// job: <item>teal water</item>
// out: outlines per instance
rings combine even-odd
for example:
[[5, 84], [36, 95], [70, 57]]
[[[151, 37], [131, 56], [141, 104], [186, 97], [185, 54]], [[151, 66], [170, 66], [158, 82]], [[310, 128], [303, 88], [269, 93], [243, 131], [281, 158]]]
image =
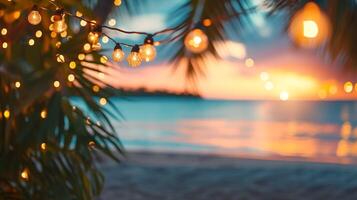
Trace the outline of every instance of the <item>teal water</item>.
[[348, 163], [357, 161], [357, 102], [286, 101], [225, 101], [178, 98], [135, 97], [128, 100], [113, 98], [112, 100], [126, 119], [111, 119], [126, 149], [130, 150], [159, 151], [223, 154], [231, 156], [237, 156], [290, 159], [307, 159], [315, 161], [338, 162]]

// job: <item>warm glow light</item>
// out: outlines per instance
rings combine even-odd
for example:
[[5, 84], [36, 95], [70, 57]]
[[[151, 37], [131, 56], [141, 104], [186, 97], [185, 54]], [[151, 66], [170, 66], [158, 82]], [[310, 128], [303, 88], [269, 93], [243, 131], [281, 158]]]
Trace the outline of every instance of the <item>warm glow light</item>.
[[202, 23], [205, 27], [208, 27], [212, 25], [212, 20], [207, 18], [208, 19], [204, 19]]
[[116, 62], [119, 62], [123, 60], [125, 55], [125, 54], [119, 44], [117, 44], [113, 51], [112, 55], [112, 59]]
[[22, 87], [21, 86], [21, 83], [18, 81], [15, 82], [15, 87], [18, 88]]
[[71, 69], [75, 69], [76, 67], [76, 62], [72, 61], [69, 63], [69, 68]]
[[90, 32], [88, 35], [88, 41], [92, 44], [97, 44], [99, 40], [99, 33], [95, 32]]
[[147, 62], [149, 62], [155, 59], [156, 55], [156, 50], [154, 46], [155, 45], [149, 44], [145, 44], [140, 47], [140, 53], [142, 58]]
[[7, 119], [9, 119], [11, 114], [10, 111], [11, 110], [6, 109], [5, 111], [4, 109], [3, 116]]
[[94, 141], [90, 141], [88, 144], [88, 145], [90, 148], [94, 148], [95, 146], [95, 142]]
[[6, 35], [8, 31], [7, 30], [6, 28], [2, 28], [1, 31], [1, 35]]
[[54, 81], [53, 86], [56, 88], [60, 87], [60, 82], [58, 81]]
[[81, 20], [80, 23], [81, 26], [83, 27], [87, 25], [87, 22], [85, 20]]
[[28, 43], [31, 47], [32, 46], [35, 44], [35, 40], [33, 39], [29, 39]]
[[85, 43], [83, 47], [83, 48], [85, 52], [89, 52], [91, 49], [91, 45], [89, 43]]
[[120, 6], [122, 2], [121, 0], [114, 0], [114, 5], [116, 6]]
[[135, 45], [132, 49], [132, 50], [128, 57], [127, 58], [127, 59], [129, 66], [133, 67], [137, 67], [141, 65], [142, 60], [141, 56], [139, 52], [140, 49], [138, 45]]
[[103, 44], [104, 43], [108, 43], [109, 42], [109, 38], [107, 36], [103, 36], [102, 39]]
[[21, 172], [20, 177], [26, 181], [29, 179], [29, 173], [28, 169], [25, 169]]
[[351, 93], [353, 90], [353, 83], [349, 81], [345, 83], [344, 86], [344, 91], [347, 93]]
[[41, 118], [44, 119], [47, 117], [47, 111], [46, 110], [42, 110], [40, 114]]
[[109, 26], [115, 26], [116, 24], [116, 20], [112, 18], [112, 20], [111, 18], [108, 22]]
[[73, 74], [69, 74], [67, 78], [69, 82], [73, 82], [75, 80], [75, 76]]
[[104, 98], [100, 98], [99, 103], [103, 106], [107, 104], [107, 100]]
[[95, 85], [92, 87], [93, 92], [99, 92], [100, 88], [99, 86]]
[[248, 67], [253, 67], [254, 65], [255, 64], [253, 59], [251, 58], [247, 58], [245, 61], [245, 66]]
[[61, 33], [67, 30], [68, 27], [65, 21], [65, 17], [63, 16], [61, 16], [61, 19], [55, 20], [53, 24], [53, 30], [57, 33]]
[[100, 59], [100, 61], [102, 64], [106, 64], [108, 60], [109, 59], [105, 56], [101, 56]]
[[57, 57], [57, 62], [62, 63], [66, 62], [65, 61], [65, 57], [61, 54], [58, 54]]
[[297, 45], [308, 48], [313, 48], [318, 46], [325, 42], [330, 35], [331, 29], [330, 23], [328, 17], [320, 10], [319, 6], [315, 3], [310, 1], [305, 5], [303, 9], [299, 11], [293, 17], [289, 29], [289, 35]]
[[6, 49], [8, 47], [8, 43], [7, 42], [3, 42], [2, 47], [2, 48]]
[[287, 101], [289, 98], [289, 93], [285, 91], [282, 91], [280, 94], [280, 100], [285, 101]]
[[303, 23], [303, 33], [306, 38], [316, 38], [317, 36], [319, 31], [318, 26], [316, 22], [312, 20], [304, 20]]
[[33, 25], [38, 25], [40, 23], [42, 18], [37, 8], [38, 7], [34, 7], [32, 11], [29, 13], [28, 18], [29, 23]]
[[43, 33], [42, 32], [41, 30], [37, 30], [35, 34], [35, 35], [37, 38], [41, 38]]
[[80, 60], [84, 60], [85, 58], [85, 54], [78, 54], [78, 59]]
[[41, 143], [40, 147], [42, 151], [46, 151], [47, 146], [46, 143]]
[[188, 33], [187, 35], [184, 42], [186, 47], [190, 52], [195, 53], [200, 53], [206, 50], [208, 46], [209, 43], [207, 35], [200, 29], [195, 29]]
[[68, 32], [66, 31], [64, 31], [60, 33], [60, 36], [63, 38], [67, 37]]

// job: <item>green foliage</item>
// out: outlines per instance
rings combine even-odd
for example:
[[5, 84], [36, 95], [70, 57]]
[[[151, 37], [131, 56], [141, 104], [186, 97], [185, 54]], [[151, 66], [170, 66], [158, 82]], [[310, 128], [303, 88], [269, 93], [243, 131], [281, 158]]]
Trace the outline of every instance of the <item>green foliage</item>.
[[[41, 10], [42, 20], [41, 25], [33, 26], [27, 22], [27, 15], [35, 2], [39, 5], [55, 9], [48, 1], [32, 1], [0, 2], [0, 7], [4, 13], [0, 21], [0, 27], [7, 27], [8, 33], [0, 39], [8, 43], [8, 48], [0, 50], [0, 161], [0, 199], [92, 199], [100, 193], [103, 185], [104, 178], [96, 166], [96, 157], [105, 155], [117, 161], [123, 154], [123, 148], [108, 118], [111, 113], [99, 104], [97, 98], [107, 98], [115, 94], [115, 90], [94, 76], [99, 71], [88, 64], [103, 65], [99, 62], [101, 55], [97, 52], [92, 52], [85, 62], [78, 60], [78, 54], [83, 52], [83, 45], [88, 33], [88, 29], [75, 30], [70, 27], [67, 31], [69, 37], [60, 37], [52, 38], [48, 29], [50, 23], [49, 19], [54, 12]], [[80, 10], [88, 16], [93, 16], [92, 12], [79, 1], [61, 1], [61, 5], [70, 10]], [[73, 94], [79, 97], [85, 104], [91, 114], [91, 119], [79, 108], [74, 107], [70, 101]], [[10, 22], [4, 19], [11, 17], [15, 11], [20, 11], [21, 15], [18, 19], [14, 19]], [[66, 77], [70, 74], [74, 74], [76, 82], [69, 82]], [[35, 33], [38, 29], [43, 32], [42, 38], [35, 38]], [[62, 85], [57, 89], [53, 85], [53, 81], [59, 81]], [[36, 43], [32, 46], [28, 45], [29, 38], [34, 38]], [[76, 62], [76, 68], [72, 69], [68, 66], [71, 61]], [[58, 55], [63, 55], [65, 62], [57, 62]], [[102, 86], [98, 92], [91, 90], [96, 85]], [[21, 172], [26, 172], [29, 178], [21, 177]], [[15, 87], [16, 80], [22, 84], [20, 88]], [[71, 20], [68, 24], [78, 23]]]

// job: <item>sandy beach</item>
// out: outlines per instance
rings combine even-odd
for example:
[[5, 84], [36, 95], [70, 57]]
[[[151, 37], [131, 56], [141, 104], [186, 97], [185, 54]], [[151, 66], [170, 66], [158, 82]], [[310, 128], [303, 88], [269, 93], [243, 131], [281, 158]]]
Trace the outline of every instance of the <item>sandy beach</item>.
[[210, 155], [204, 155], [169, 153], [129, 152], [126, 160], [120, 165], [110, 162], [105, 162], [101, 166], [106, 178], [103, 194], [99, 199], [105, 200], [120, 199], [132, 200], [193, 199], [205, 200], [212, 199], [272, 199], [277, 200], [282, 199], [336, 199], [353, 200], [357, 199], [357, 165], [326, 164], [307, 162], [262, 160], [239, 158], [232, 158]]

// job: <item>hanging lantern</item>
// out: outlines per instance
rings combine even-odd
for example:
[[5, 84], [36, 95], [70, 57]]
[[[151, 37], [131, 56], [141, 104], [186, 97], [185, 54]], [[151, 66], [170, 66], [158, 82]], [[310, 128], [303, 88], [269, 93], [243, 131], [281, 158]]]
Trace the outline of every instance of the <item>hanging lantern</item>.
[[114, 49], [112, 54], [112, 58], [115, 62], [119, 62], [123, 60], [125, 55], [125, 54], [122, 49], [122, 48], [119, 43], [117, 43]]
[[312, 48], [316, 47], [320, 45], [326, 41], [330, 35], [331, 31], [331, 26], [328, 17], [322, 12], [317, 4], [313, 2], [308, 2], [301, 11], [298, 11], [293, 17], [289, 29], [289, 34], [293, 41], [299, 46], [307, 48]]
[[138, 45], [136, 45], [132, 48], [131, 52], [127, 58], [127, 59], [129, 66], [133, 67], [137, 67], [141, 64], [142, 60], [140, 53], [139, 54], [140, 49]]
[[186, 47], [190, 52], [195, 53], [201, 53], [207, 49], [209, 43], [207, 35], [201, 30], [202, 29], [197, 28], [188, 33], [187, 36], [185, 38], [184, 43]]
[[148, 35], [145, 39], [144, 42], [144, 46], [143, 44], [140, 48], [140, 53], [142, 58], [147, 62], [154, 60], [156, 56], [156, 50], [154, 46], [154, 42], [153, 37], [152, 35]]
[[30, 24], [34, 25], [38, 25], [41, 22], [42, 18], [39, 12], [38, 7], [37, 5], [34, 5], [31, 11], [28, 16], [28, 20]]
[[63, 10], [57, 10], [55, 15], [53, 17], [54, 24], [53, 22], [53, 28], [54, 32], [59, 33], [61, 33], [67, 30], [68, 27], [65, 21], [65, 17], [64, 12]]

